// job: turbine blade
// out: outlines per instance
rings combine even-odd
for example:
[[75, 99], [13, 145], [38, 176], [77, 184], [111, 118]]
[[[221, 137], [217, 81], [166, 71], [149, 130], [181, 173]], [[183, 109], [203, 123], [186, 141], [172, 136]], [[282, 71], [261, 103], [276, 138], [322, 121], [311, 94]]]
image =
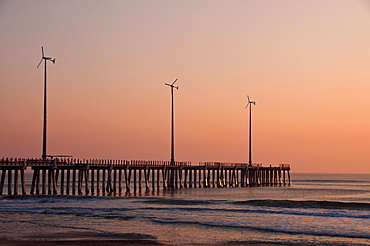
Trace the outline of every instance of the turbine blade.
[[247, 108], [248, 107], [250, 103], [248, 103], [245, 108], [246, 110]]
[[37, 69], [39, 67], [43, 60], [42, 58], [37, 66]]
[[174, 85], [177, 81], [178, 79], [177, 79], [171, 84]]
[[41, 46], [42, 52], [42, 57], [44, 57], [44, 50], [43, 46]]
[[250, 103], [250, 99], [248, 94], [247, 96], [248, 100], [248, 103]]

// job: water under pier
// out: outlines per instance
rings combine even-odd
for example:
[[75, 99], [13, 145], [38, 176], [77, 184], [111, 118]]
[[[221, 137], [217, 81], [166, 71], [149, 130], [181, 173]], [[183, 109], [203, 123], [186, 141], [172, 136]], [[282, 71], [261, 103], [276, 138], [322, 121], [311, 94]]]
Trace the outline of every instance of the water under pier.
[[[132, 191], [150, 190], [188, 188], [215, 188], [240, 187], [290, 185], [290, 164], [281, 164], [275, 167], [271, 166], [265, 167], [260, 164], [209, 162], [203, 162], [193, 166], [190, 162], [151, 161], [135, 160], [108, 160], [94, 159], [90, 160], [62, 159], [58, 158], [45, 160], [41, 159], [3, 158], [0, 161], [1, 178], [0, 183], [0, 195], [3, 195], [3, 189], [7, 183], [8, 195], [28, 194], [35, 195], [41, 194], [46, 195], [107, 195], [126, 194]], [[25, 171], [29, 166], [32, 171], [32, 180], [29, 193], [27, 193], [26, 186]], [[22, 189], [19, 194], [19, 185]]]

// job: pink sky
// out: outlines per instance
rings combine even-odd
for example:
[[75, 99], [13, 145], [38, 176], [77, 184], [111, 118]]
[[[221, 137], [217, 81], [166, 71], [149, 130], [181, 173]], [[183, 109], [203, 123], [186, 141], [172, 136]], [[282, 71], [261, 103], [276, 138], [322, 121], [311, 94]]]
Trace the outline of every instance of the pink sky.
[[175, 91], [175, 132], [176, 140], [175, 159], [197, 163], [203, 161], [248, 162], [248, 111], [244, 109], [247, 102], [246, 95], [257, 102], [253, 109], [253, 162], [265, 164], [291, 163], [293, 172], [337, 172], [370, 173], [370, 96], [370, 4], [366, 1], [334, 0], [318, 1], [243, 1], [172, 1], [168, 0], [156, 1], [61, 1], [51, 0], [23, 1], [0, 1], [0, 111], [2, 116], [0, 126], [0, 157], [42, 157], [43, 66], [36, 68], [41, 56], [41, 45], [45, 48], [46, 56], [56, 57], [56, 64], [48, 63], [48, 154], [70, 154], [77, 158], [92, 158], [170, 160], [170, 89], [163, 84], [178, 78], [179, 91]]

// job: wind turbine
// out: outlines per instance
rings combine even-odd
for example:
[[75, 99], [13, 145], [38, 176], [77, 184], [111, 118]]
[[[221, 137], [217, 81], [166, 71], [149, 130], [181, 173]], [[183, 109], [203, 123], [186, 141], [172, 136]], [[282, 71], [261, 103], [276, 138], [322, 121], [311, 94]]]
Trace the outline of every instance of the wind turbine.
[[174, 165], [174, 104], [173, 89], [176, 88], [178, 90], [179, 87], [174, 85], [177, 81], [179, 79], [177, 79], [171, 84], [166, 83], [164, 84], [171, 87], [171, 97], [172, 101], [171, 108], [171, 157], [170, 162], [171, 160], [171, 165]]
[[247, 95], [248, 101], [247, 105], [246, 105], [245, 109], [247, 109], [249, 105], [249, 163], [248, 163], [251, 167], [252, 163], [252, 139], [251, 135], [252, 133], [251, 128], [252, 120], [252, 104], [254, 105], [257, 103], [254, 101], [250, 101], [249, 95]]
[[42, 51], [42, 57], [37, 67], [38, 68], [41, 64], [43, 60], [44, 62], [44, 108], [43, 127], [43, 145], [42, 158], [44, 161], [47, 157], [46, 151], [47, 139], [46, 134], [47, 136], [47, 61], [49, 61], [53, 62], [54, 65], [55, 63], [55, 58], [53, 59], [49, 57], [45, 57], [44, 52], [43, 46], [41, 47]]

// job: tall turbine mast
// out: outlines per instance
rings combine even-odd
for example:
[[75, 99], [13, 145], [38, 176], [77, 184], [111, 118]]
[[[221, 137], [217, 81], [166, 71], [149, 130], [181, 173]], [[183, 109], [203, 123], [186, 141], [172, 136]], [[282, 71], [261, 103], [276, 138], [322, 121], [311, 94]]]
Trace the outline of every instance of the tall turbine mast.
[[257, 103], [254, 101], [250, 101], [249, 95], [247, 95], [248, 101], [247, 106], [246, 104], [245, 110], [250, 104], [249, 111], [249, 161], [248, 163], [251, 167], [252, 163], [252, 132], [251, 128], [252, 122], [252, 104], [254, 105]]
[[168, 84], [166, 83], [164, 84], [171, 87], [171, 101], [172, 99], [171, 108], [171, 160], [170, 158], [171, 165], [174, 165], [174, 102], [173, 89], [176, 88], [178, 90], [179, 87], [174, 85], [177, 81], [179, 79], [176, 79], [172, 84]]
[[42, 158], [44, 161], [47, 157], [47, 150], [46, 152], [47, 144], [47, 61], [49, 61], [53, 62], [54, 65], [55, 63], [55, 58], [53, 59], [49, 57], [45, 57], [44, 52], [43, 46], [41, 47], [42, 51], [42, 57], [37, 67], [38, 68], [41, 64], [43, 60], [44, 62], [44, 108], [43, 127], [43, 141]]

